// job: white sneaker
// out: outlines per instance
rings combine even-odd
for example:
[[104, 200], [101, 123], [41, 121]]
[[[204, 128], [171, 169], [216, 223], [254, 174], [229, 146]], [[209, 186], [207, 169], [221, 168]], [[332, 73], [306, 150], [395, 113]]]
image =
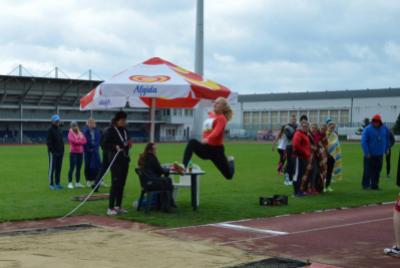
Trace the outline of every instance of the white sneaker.
[[395, 256], [400, 257], [400, 248], [399, 248], [395, 246], [391, 247], [393, 248], [385, 248], [384, 250], [384, 254], [392, 256]]
[[134, 202], [133, 200], [132, 206], [133, 208], [137, 208], [139, 204], [137, 200], [135, 200]]
[[104, 181], [102, 181], [101, 186], [104, 187], [109, 187], [108, 183], [107, 185]]
[[88, 181], [87, 180], [86, 185], [89, 189], [90, 188], [92, 187], [92, 182]]
[[107, 215], [110, 216], [114, 216], [118, 214], [118, 212], [114, 209], [107, 209]]
[[67, 188], [70, 189], [74, 189], [74, 186], [72, 182], [68, 183], [68, 184]]
[[80, 183], [76, 183], [75, 186], [77, 188], [85, 188], [84, 185], [83, 185]]

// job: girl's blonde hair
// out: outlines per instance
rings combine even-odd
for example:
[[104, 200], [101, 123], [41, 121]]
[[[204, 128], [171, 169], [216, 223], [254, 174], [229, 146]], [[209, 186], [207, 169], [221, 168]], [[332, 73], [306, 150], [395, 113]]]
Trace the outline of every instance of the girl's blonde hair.
[[222, 112], [227, 120], [228, 121], [230, 121], [231, 120], [233, 116], [233, 112], [231, 107], [226, 98], [222, 97], [220, 97], [216, 99], [215, 102], [219, 102], [223, 104], [223, 110]]

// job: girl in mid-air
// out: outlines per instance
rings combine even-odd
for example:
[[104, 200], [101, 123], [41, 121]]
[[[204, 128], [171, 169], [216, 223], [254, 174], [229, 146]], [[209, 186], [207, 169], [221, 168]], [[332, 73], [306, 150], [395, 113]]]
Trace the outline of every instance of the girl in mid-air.
[[214, 111], [209, 113], [209, 118], [203, 123], [203, 137], [201, 142], [194, 139], [190, 140], [186, 147], [183, 158], [184, 167], [187, 168], [194, 152], [199, 158], [206, 160], [211, 160], [226, 179], [232, 179], [234, 175], [234, 161], [233, 157], [228, 157], [225, 155], [224, 144], [224, 133], [227, 123], [232, 117], [232, 110], [229, 104], [225, 98], [221, 97], [214, 101]]

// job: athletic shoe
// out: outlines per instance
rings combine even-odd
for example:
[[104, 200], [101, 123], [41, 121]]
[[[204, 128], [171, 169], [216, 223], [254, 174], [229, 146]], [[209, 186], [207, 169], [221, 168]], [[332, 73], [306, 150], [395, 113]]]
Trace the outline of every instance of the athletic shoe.
[[68, 189], [74, 189], [74, 186], [72, 182], [68, 183], [68, 187], [67, 185]]
[[85, 188], [85, 186], [80, 183], [76, 183], [75, 186], [75, 188]]
[[292, 180], [291, 182], [288, 177], [285, 177], [284, 185], [289, 186], [293, 185], [292, 184]]
[[297, 198], [303, 197], [306, 195], [302, 192], [299, 193], [295, 194], [294, 193], [294, 197], [299, 197]]
[[108, 183], [107, 185], [103, 180], [101, 183], [102, 188], [103, 187], [109, 187]]
[[393, 248], [385, 248], [384, 250], [384, 254], [392, 256], [400, 257], [400, 248], [396, 246], [391, 247]]
[[110, 209], [110, 207], [107, 211], [107, 215], [110, 216], [114, 216], [118, 214], [117, 210], [113, 209]]
[[52, 190], [56, 190], [55, 186], [51, 185], [49, 185], [49, 189]]
[[334, 191], [333, 188], [331, 188], [330, 186], [326, 188], [325, 191], [326, 192], [333, 192]]
[[129, 212], [126, 210], [126, 209], [118, 207], [115, 207], [114, 209], [117, 213], [118, 214], [125, 214]]
[[87, 187], [89, 188], [93, 187], [91, 186], [93, 185], [91, 181], [87, 181], [86, 184]]
[[64, 187], [58, 184], [59, 185], [56, 185], [54, 186], [55, 190], [63, 190], [64, 188]]
[[136, 199], [134, 202], [133, 200], [132, 206], [133, 208], [137, 208], [139, 203]]

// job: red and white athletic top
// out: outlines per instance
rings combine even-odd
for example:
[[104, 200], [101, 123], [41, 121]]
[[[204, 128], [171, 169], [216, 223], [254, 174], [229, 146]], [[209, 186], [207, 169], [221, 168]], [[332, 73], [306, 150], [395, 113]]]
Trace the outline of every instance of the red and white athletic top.
[[223, 145], [224, 139], [224, 132], [227, 122], [227, 121], [226, 117], [222, 114], [215, 114], [214, 112], [210, 112], [209, 114], [209, 118], [203, 122], [203, 138], [208, 139], [208, 144], [214, 146], [216, 146]]

